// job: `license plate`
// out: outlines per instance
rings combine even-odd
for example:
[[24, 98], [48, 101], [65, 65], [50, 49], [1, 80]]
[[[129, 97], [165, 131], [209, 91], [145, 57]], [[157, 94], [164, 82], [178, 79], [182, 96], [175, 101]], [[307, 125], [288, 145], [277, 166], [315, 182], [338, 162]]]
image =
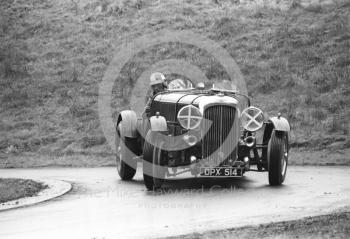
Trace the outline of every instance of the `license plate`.
[[200, 170], [201, 173], [200, 174], [201, 176], [214, 177], [228, 177], [237, 176], [241, 176], [242, 171], [243, 170], [234, 168], [218, 167], [202, 167]]

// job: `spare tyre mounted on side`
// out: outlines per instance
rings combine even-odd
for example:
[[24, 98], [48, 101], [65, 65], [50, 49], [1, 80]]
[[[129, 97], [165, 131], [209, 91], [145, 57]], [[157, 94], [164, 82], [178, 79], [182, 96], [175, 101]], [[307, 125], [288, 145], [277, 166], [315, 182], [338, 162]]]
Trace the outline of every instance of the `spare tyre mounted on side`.
[[136, 174], [137, 164], [137, 159], [136, 161], [135, 157], [137, 154], [137, 138], [132, 138], [126, 137], [123, 135], [121, 135], [121, 129], [123, 122], [124, 121], [120, 121], [117, 126], [116, 143], [116, 149], [117, 153], [116, 156], [117, 170], [119, 175], [122, 180], [131, 180], [134, 176]]

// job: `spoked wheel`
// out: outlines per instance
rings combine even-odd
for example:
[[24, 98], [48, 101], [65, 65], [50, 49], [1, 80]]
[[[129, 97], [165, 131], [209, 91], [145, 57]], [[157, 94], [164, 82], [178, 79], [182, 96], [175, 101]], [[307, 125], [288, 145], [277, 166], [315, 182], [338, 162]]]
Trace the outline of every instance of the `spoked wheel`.
[[269, 184], [273, 186], [280, 185], [284, 182], [286, 176], [288, 161], [288, 153], [289, 149], [288, 142], [288, 138], [286, 133], [273, 131], [268, 145], [268, 166]]
[[143, 176], [145, 185], [148, 190], [155, 190], [161, 188], [164, 182], [167, 169], [163, 166], [162, 162], [163, 156], [162, 145], [163, 147], [164, 142], [157, 137], [158, 132], [148, 131], [144, 145], [143, 154]]
[[125, 136], [121, 134], [122, 121], [118, 124], [117, 128], [116, 137], [116, 152], [117, 150], [116, 158], [117, 170], [119, 175], [122, 180], [131, 180], [134, 176], [136, 172], [137, 166], [137, 161], [135, 158], [135, 156], [137, 152], [137, 139], [125, 137]]

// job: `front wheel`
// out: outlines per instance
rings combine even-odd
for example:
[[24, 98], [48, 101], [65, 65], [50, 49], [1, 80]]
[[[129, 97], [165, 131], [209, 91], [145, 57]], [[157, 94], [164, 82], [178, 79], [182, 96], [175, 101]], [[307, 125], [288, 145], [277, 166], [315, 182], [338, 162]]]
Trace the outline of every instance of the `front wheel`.
[[268, 160], [268, 169], [269, 185], [274, 186], [281, 185], [284, 181], [286, 176], [288, 161], [288, 156], [289, 150], [287, 133], [278, 131], [273, 131], [270, 139], [268, 145], [268, 150], [267, 154]]
[[163, 156], [163, 152], [161, 148], [164, 143], [158, 136], [159, 132], [148, 131], [144, 144], [143, 153], [143, 175], [145, 187], [149, 190], [154, 190], [158, 189], [163, 185], [165, 177], [166, 171], [166, 167], [162, 164]]

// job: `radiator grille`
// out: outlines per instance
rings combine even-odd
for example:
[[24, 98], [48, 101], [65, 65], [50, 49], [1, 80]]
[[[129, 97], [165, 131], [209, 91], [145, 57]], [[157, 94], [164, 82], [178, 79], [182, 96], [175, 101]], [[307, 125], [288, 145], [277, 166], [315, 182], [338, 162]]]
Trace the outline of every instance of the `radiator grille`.
[[[228, 138], [230, 132], [232, 127], [235, 127], [235, 116], [236, 110], [234, 107], [222, 105], [215, 105], [207, 108], [204, 113], [204, 118], [212, 122], [210, 129], [209, 127], [208, 121], [204, 121], [204, 129], [209, 129], [203, 139], [202, 147], [203, 159], [211, 165], [219, 166], [228, 164], [229, 159], [235, 159], [236, 151], [235, 149], [237, 145], [237, 132], [236, 132]], [[223, 159], [223, 155], [226, 155], [227, 157]], [[227, 138], [226, 144], [223, 144], [226, 139]]]

